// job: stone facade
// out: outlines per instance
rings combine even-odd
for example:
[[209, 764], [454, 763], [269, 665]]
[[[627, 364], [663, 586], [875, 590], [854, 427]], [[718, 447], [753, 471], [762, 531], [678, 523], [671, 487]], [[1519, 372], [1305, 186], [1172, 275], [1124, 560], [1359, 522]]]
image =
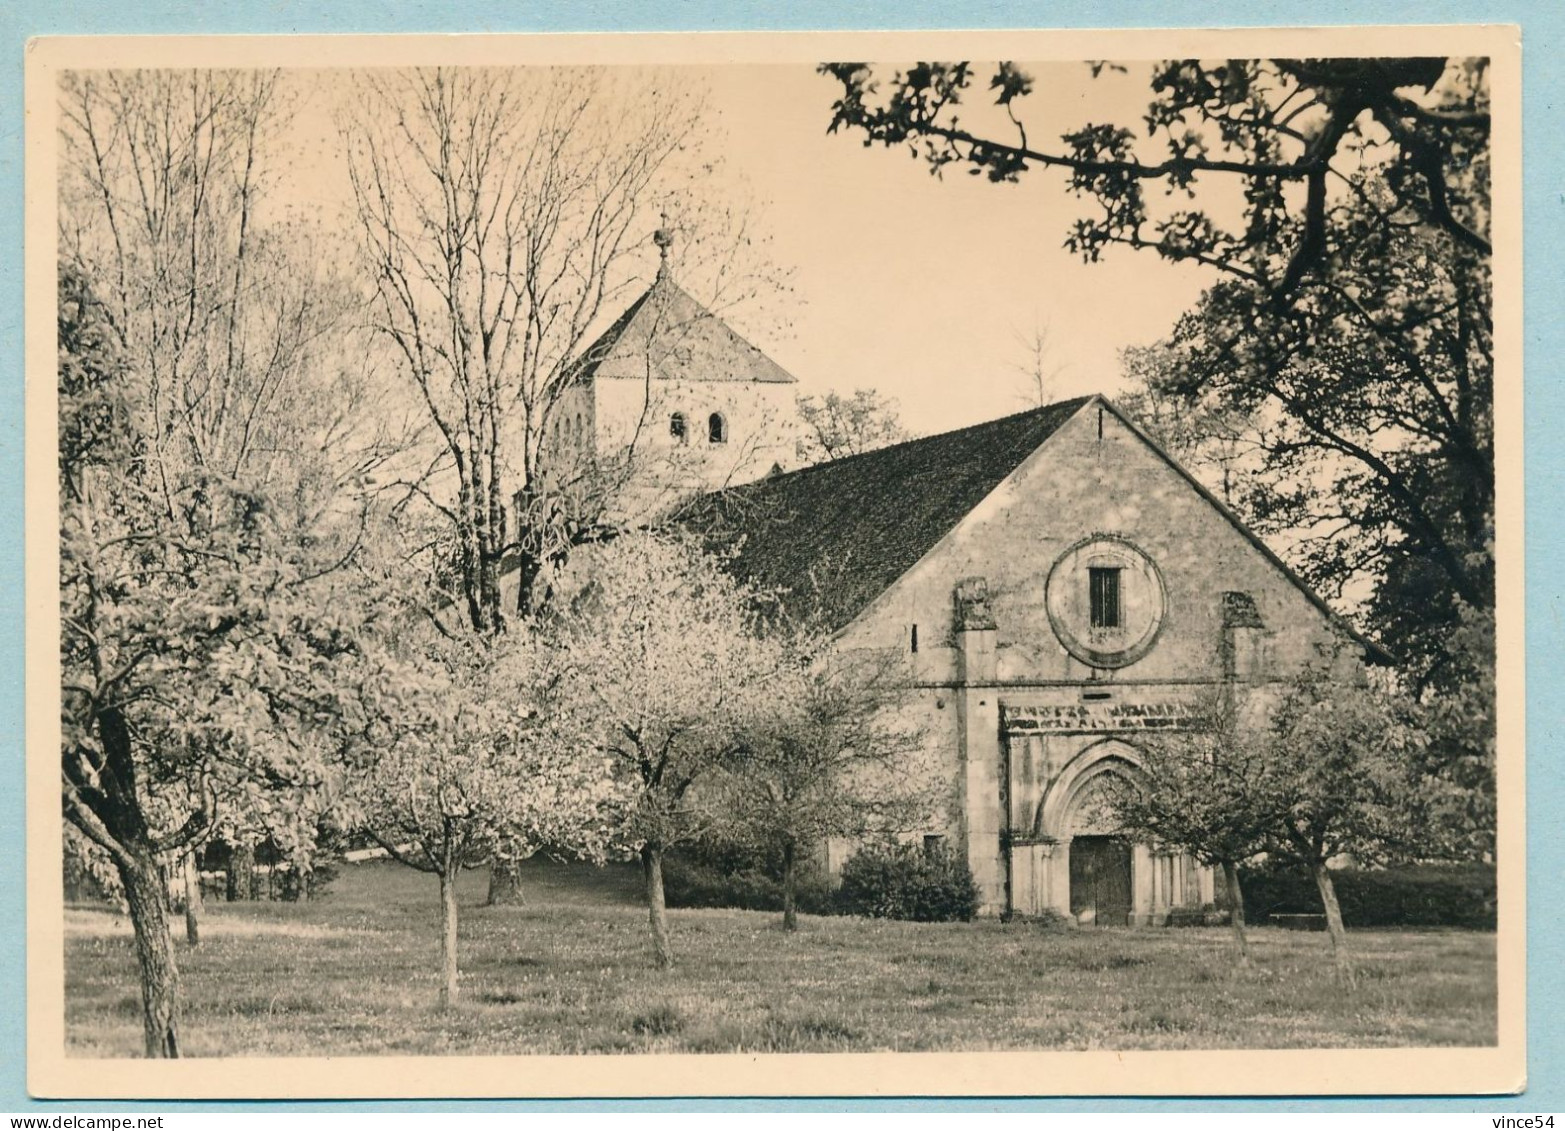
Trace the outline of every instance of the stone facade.
[[1136, 776], [1138, 735], [1186, 726], [1196, 707], [1228, 680], [1264, 682], [1289, 678], [1305, 664], [1337, 653], [1344, 630], [1313, 596], [1209, 497], [1106, 402], [1093, 397], [841, 632], [838, 648], [897, 649], [905, 655], [911, 712], [927, 722], [928, 754], [945, 765], [953, 783], [951, 812], [944, 832], [964, 849], [989, 915], [1057, 913], [1138, 924], [1166, 922], [1172, 910], [1213, 901], [1213, 874], [1181, 854], [1157, 854], [1118, 837], [1104, 788], [1110, 775]]

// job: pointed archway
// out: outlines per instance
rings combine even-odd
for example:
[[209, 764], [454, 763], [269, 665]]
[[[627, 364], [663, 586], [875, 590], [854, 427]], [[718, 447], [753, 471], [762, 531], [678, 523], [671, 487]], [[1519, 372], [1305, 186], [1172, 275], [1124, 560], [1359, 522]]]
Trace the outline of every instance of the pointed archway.
[[1148, 853], [1121, 830], [1114, 807], [1114, 793], [1121, 788], [1136, 788], [1142, 772], [1135, 748], [1119, 739], [1106, 739], [1086, 748], [1068, 762], [1040, 803], [1033, 824], [1038, 834], [1052, 842], [1050, 900], [1054, 910], [1072, 916], [1080, 925], [1122, 926], [1141, 921], [1150, 907], [1150, 871]]

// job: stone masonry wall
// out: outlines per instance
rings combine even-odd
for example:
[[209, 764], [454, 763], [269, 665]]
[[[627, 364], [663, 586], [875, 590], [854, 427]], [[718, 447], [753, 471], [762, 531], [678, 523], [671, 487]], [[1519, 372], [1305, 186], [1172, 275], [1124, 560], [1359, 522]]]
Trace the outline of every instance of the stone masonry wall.
[[1112, 683], [1221, 678], [1223, 591], [1249, 592], [1264, 623], [1265, 666], [1274, 677], [1291, 674], [1329, 648], [1335, 636], [1322, 612], [1235, 527], [1110, 412], [1105, 411], [1099, 440], [1097, 405], [1087, 405], [918, 564], [874, 603], [842, 637], [842, 646], [907, 646], [911, 624], [919, 624], [920, 654], [910, 657], [910, 672], [918, 681], [943, 682], [954, 679], [956, 663], [952, 630], [952, 593], [958, 579], [985, 576], [998, 629], [998, 682], [1083, 681], [1095, 678], [1093, 669], [1068, 654], [1051, 629], [1044, 604], [1045, 584], [1052, 563], [1070, 546], [1092, 533], [1118, 534], [1144, 551], [1159, 568], [1167, 590], [1167, 609], [1156, 644], [1138, 662], [1096, 676]]
[[[775, 464], [786, 470], [795, 465], [795, 385], [725, 381], [693, 382], [658, 380], [651, 385], [650, 404], [646, 382], [627, 379], [601, 379], [594, 381], [596, 440], [600, 453], [614, 452], [635, 440], [644, 494], [661, 499], [751, 482], [767, 474]], [[720, 444], [709, 443], [709, 418], [716, 411], [724, 416], [728, 431], [727, 441]], [[670, 417], [675, 411], [685, 415], [687, 442], [678, 444], [670, 432]]]

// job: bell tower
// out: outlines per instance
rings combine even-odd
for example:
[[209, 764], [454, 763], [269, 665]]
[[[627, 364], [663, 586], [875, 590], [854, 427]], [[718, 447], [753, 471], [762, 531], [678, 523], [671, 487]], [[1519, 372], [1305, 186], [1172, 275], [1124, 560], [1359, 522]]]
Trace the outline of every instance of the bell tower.
[[660, 257], [653, 283], [579, 356], [568, 377], [569, 387], [557, 405], [562, 440], [550, 447], [580, 467], [592, 460], [624, 481], [619, 489], [620, 517], [650, 517], [694, 495], [751, 482], [796, 463], [795, 378], [676, 282], [672, 253], [676, 236], [666, 213], [651, 239]]

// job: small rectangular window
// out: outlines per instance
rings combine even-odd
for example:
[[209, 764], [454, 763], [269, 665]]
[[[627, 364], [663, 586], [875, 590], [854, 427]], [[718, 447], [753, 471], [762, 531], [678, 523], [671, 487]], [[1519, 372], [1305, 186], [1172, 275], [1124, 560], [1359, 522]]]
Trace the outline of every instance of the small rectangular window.
[[1121, 628], [1120, 576], [1121, 569], [1113, 567], [1089, 567], [1090, 603], [1090, 623], [1093, 628]]
[[916, 654], [919, 650], [918, 629], [917, 623], [911, 625], [910, 638], [910, 646], [911, 652]]

